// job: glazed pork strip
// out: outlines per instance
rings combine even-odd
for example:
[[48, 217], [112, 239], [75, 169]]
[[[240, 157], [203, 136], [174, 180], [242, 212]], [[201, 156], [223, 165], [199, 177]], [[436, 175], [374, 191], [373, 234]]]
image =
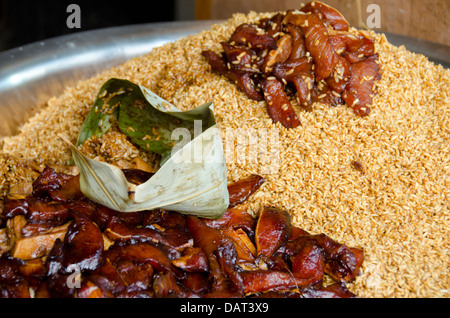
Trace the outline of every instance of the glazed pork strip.
[[[363, 259], [363, 251], [336, 242], [323, 234], [313, 235], [293, 225], [288, 211], [272, 207], [263, 207], [256, 218], [246, 212], [246, 201], [265, 183], [262, 177], [253, 175], [228, 185], [231, 200], [229, 208], [220, 219], [205, 219], [160, 209], [139, 212], [121, 213], [91, 202], [79, 193], [79, 177], [61, 174], [47, 167], [33, 184], [33, 191], [24, 199], [9, 199], [1, 213], [7, 225], [0, 238], [9, 242], [9, 249], [3, 250], [0, 259], [1, 297], [31, 297], [30, 290], [37, 297], [107, 297], [256, 297], [268, 293], [273, 297], [356, 297], [343, 285], [356, 279]], [[80, 288], [68, 288], [67, 281], [75, 267], [81, 269]], [[146, 180], [150, 175], [133, 170], [127, 172], [129, 179], [139, 182]], [[333, 278], [337, 284], [323, 287], [322, 282], [325, 273]], [[22, 230], [31, 225], [40, 225], [28, 229], [25, 236]]]

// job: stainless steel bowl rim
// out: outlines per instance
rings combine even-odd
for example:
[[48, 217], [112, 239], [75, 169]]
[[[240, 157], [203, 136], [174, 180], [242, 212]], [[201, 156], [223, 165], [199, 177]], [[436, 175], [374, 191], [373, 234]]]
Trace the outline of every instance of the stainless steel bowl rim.
[[[66, 87], [74, 84], [78, 81], [95, 75], [111, 67], [119, 65], [132, 58], [149, 52], [154, 48], [183, 37], [209, 29], [214, 24], [221, 22], [221, 20], [203, 20], [201, 21], [187, 21], [165, 22], [131, 25], [79, 32], [53, 38], [29, 44], [0, 53], [0, 119], [0, 137], [15, 134], [19, 126], [24, 123], [36, 107], [44, 105], [50, 97], [60, 95]], [[441, 64], [445, 67], [450, 68], [450, 47], [413, 38], [386, 33], [388, 40], [395, 45], [404, 45], [408, 50], [426, 55], [431, 61]]]

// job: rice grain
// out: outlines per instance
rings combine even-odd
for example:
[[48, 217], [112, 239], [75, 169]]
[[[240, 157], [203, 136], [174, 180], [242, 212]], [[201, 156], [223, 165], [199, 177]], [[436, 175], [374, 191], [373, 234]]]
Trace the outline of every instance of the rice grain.
[[[295, 224], [313, 233], [324, 233], [336, 240], [351, 246], [363, 247], [366, 255], [361, 274], [349, 288], [361, 297], [449, 297], [450, 283], [449, 229], [450, 225], [450, 71], [432, 63], [424, 56], [390, 44], [382, 34], [370, 33], [376, 40], [376, 51], [379, 55], [382, 78], [377, 84], [378, 94], [374, 98], [371, 115], [363, 118], [356, 116], [350, 108], [345, 106], [331, 107], [316, 102], [311, 112], [301, 111], [297, 102], [293, 101], [302, 125], [295, 129], [287, 129], [269, 119], [264, 102], [251, 101], [225, 78], [211, 72], [208, 64], [201, 54], [201, 50], [221, 51], [220, 42], [228, 39], [235, 27], [274, 13], [259, 14], [252, 12], [247, 15], [237, 13], [228, 21], [214, 26], [209, 30], [164, 45], [143, 56], [134, 59], [66, 89], [62, 95], [50, 99], [44, 111], [37, 114], [24, 125], [18, 135], [4, 139], [1, 158], [2, 188], [20, 178], [35, 177], [19, 175], [19, 165], [10, 162], [11, 158], [34, 159], [40, 164], [66, 164], [70, 158], [70, 150], [56, 135], [63, 132], [75, 142], [84, 119], [87, 115], [102, 84], [112, 77], [126, 79], [144, 85], [184, 111], [213, 100], [217, 120], [221, 129], [265, 130], [278, 133], [278, 172], [263, 174], [260, 162], [244, 159], [227, 162], [229, 181], [236, 181], [253, 173], [259, 173], [267, 180], [249, 200], [249, 213], [256, 214], [261, 205], [273, 205], [291, 212]], [[252, 145], [243, 143], [239, 149], [244, 155]], [[354, 168], [354, 161], [363, 163], [364, 173]]]

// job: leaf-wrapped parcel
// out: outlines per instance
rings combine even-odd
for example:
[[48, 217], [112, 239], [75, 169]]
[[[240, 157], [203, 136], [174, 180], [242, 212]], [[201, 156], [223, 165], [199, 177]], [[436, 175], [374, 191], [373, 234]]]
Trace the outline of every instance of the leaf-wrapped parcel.
[[182, 111], [144, 87], [126, 80], [110, 79], [101, 87], [91, 111], [82, 125], [77, 144], [80, 145], [93, 136], [100, 137], [115, 125], [134, 143], [146, 150], [159, 153], [162, 158], [160, 169], [146, 182], [135, 187], [134, 196], [129, 196], [129, 184], [123, 172], [118, 167], [88, 158], [69, 142], [75, 163], [80, 171], [80, 184], [82, 193], [93, 201], [118, 211], [129, 212], [162, 208], [203, 217], [214, 218], [221, 217], [229, 205], [229, 197], [227, 187], [226, 167], [221, 136], [215, 120], [212, 103], [207, 103], [189, 111]]

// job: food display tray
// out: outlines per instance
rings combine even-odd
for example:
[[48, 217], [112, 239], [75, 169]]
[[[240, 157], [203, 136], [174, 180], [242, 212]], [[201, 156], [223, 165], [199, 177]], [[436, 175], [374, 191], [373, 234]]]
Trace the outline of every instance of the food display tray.
[[[203, 20], [201, 21], [184, 21], [141, 24], [116, 27], [80, 32], [48, 39], [0, 52], [0, 138], [15, 134], [21, 125], [53, 96], [61, 94], [66, 86], [74, 85], [78, 81], [95, 75], [111, 67], [119, 65], [132, 58], [144, 54], [165, 43], [209, 29], [212, 25], [221, 22], [220, 20]], [[395, 45], [404, 45], [408, 50], [425, 55], [432, 61], [450, 69], [450, 47], [414, 38], [393, 34], [385, 33], [388, 40]]]

